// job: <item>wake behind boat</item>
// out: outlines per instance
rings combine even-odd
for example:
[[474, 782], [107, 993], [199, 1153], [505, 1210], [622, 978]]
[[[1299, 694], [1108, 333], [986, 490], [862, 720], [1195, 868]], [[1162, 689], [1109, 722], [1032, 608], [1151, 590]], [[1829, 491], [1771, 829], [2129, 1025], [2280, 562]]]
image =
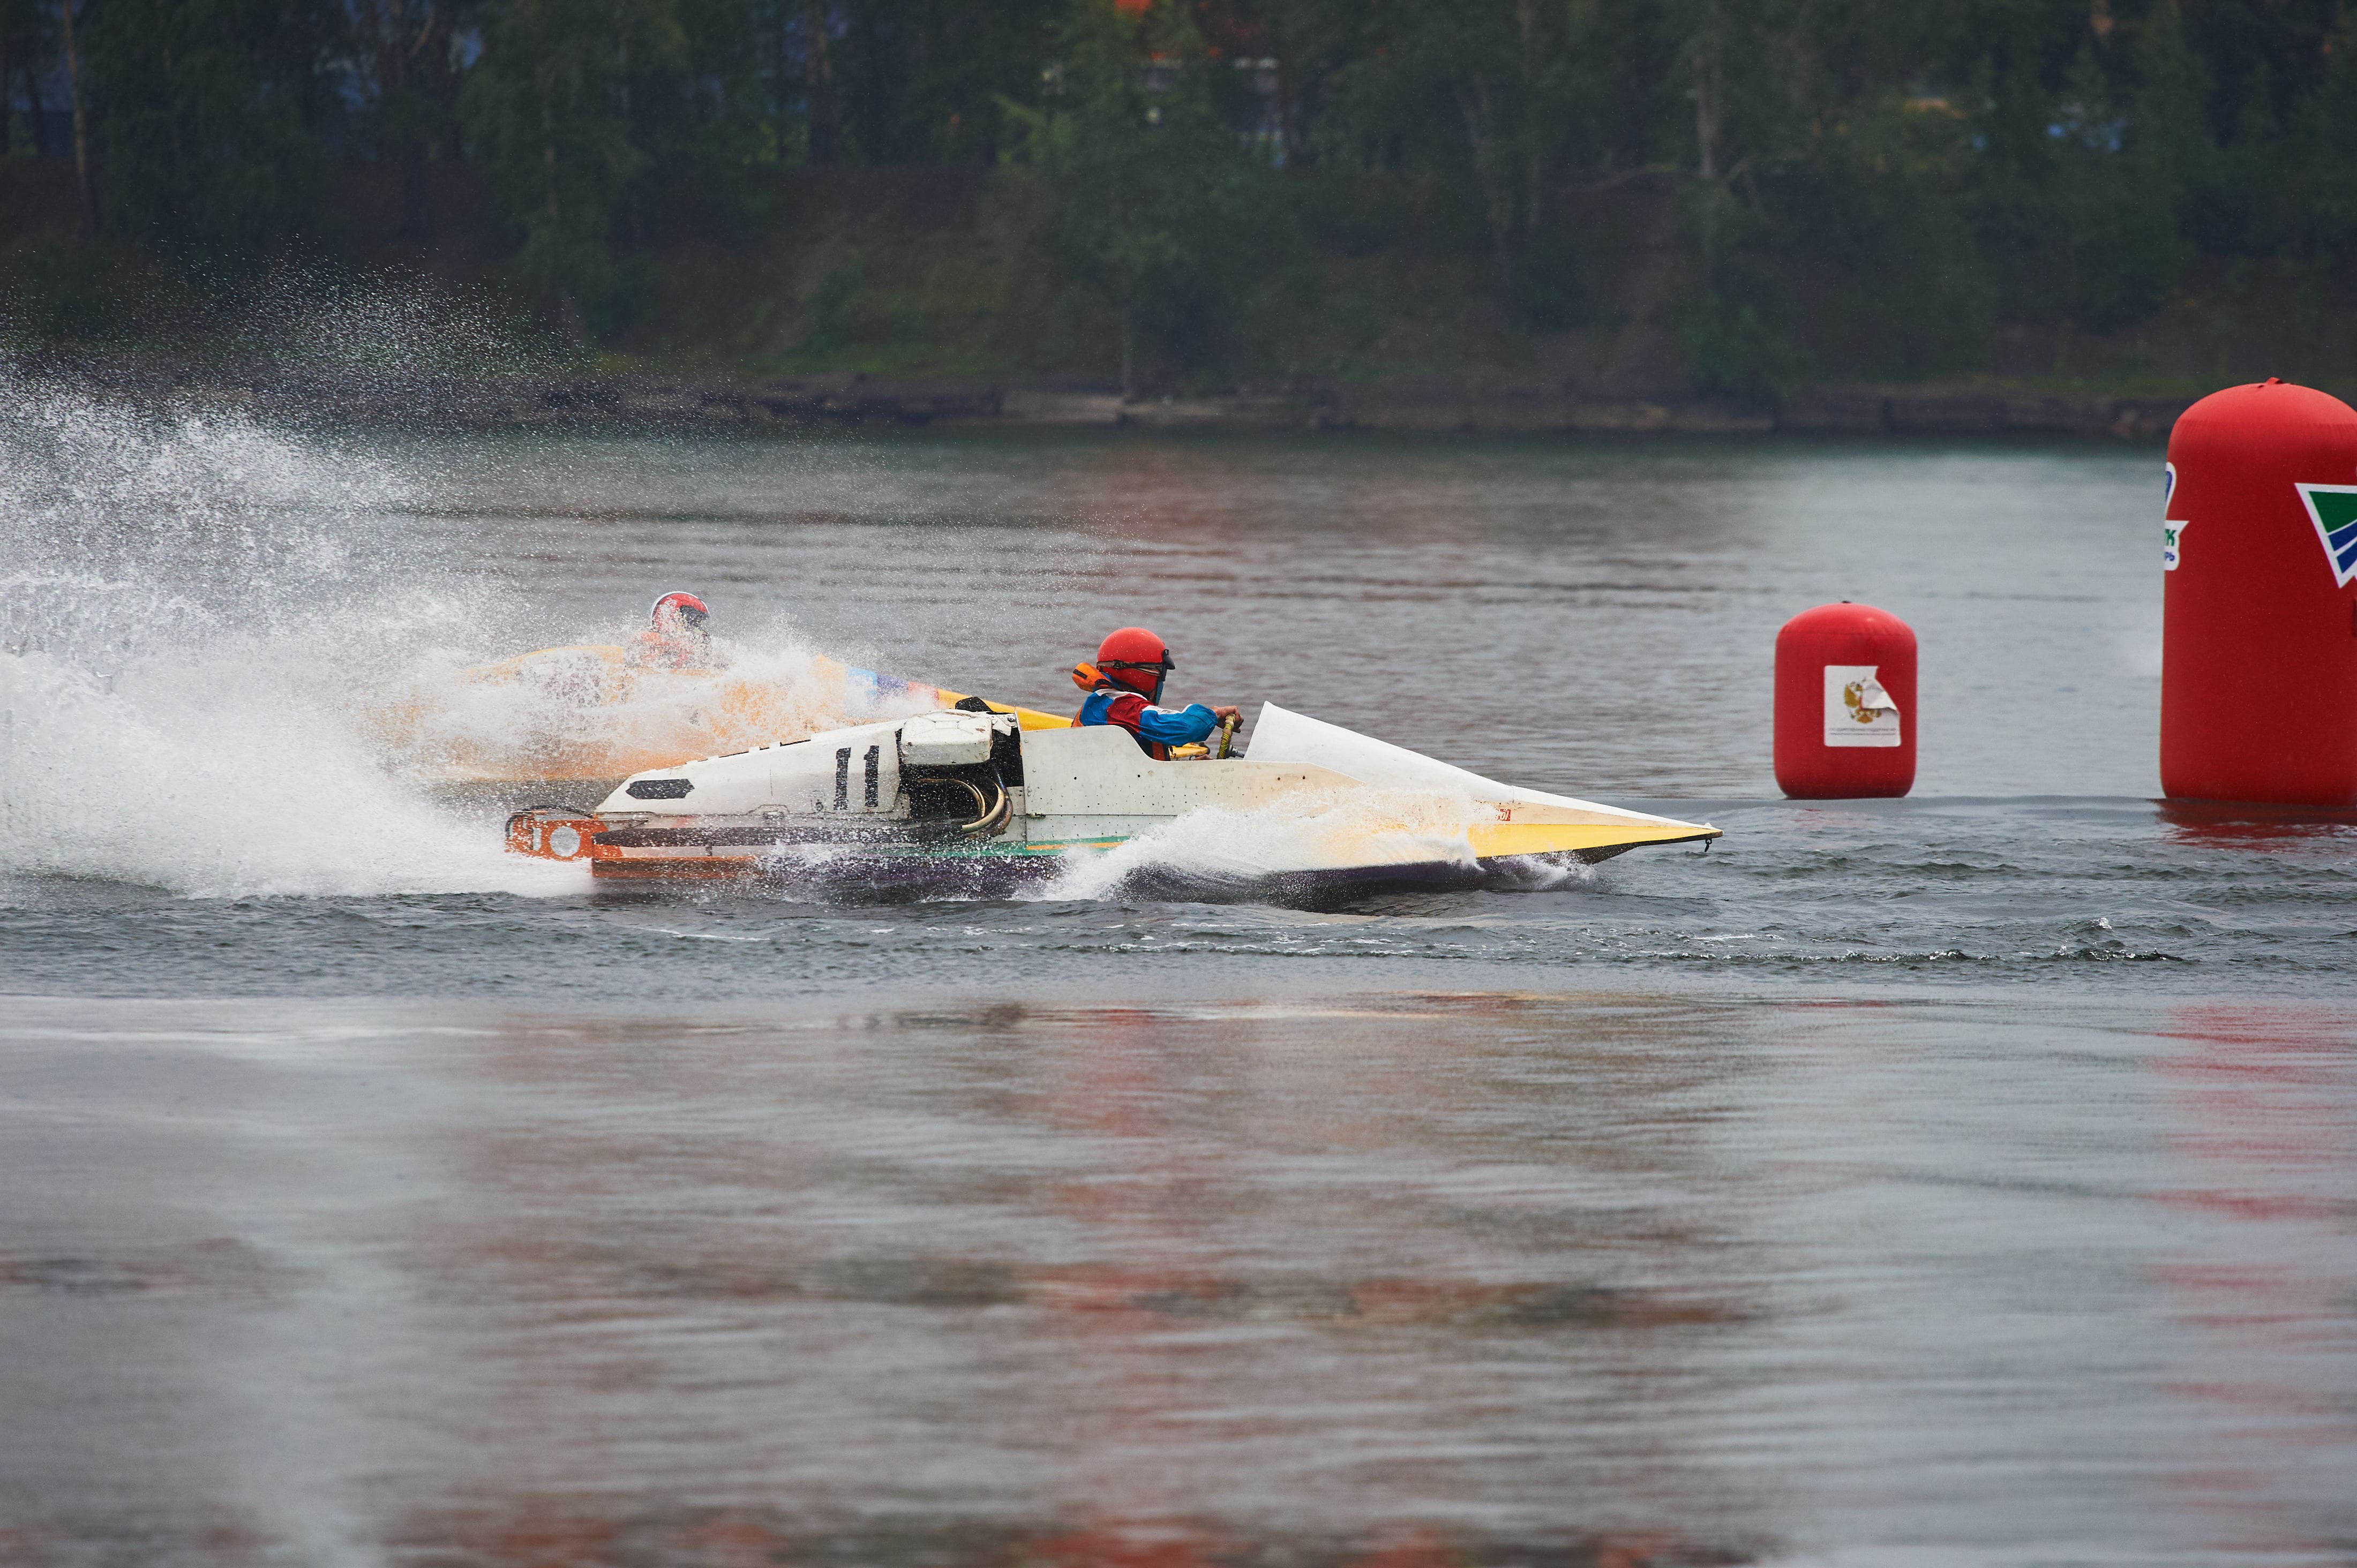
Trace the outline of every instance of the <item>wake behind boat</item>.
[[509, 819], [508, 848], [548, 859], [585, 861], [599, 880], [653, 881], [775, 875], [865, 886], [999, 891], [1052, 879], [1078, 855], [1101, 854], [1192, 822], [1217, 822], [1226, 848], [1204, 868], [1212, 878], [1295, 887], [1460, 883], [1522, 864], [1602, 860], [1641, 845], [1709, 841], [1719, 829], [1499, 783], [1405, 748], [1265, 703], [1245, 756], [1157, 760], [1114, 726], [1026, 728], [1015, 714], [968, 698], [959, 706], [640, 772], [587, 813], [540, 807]]

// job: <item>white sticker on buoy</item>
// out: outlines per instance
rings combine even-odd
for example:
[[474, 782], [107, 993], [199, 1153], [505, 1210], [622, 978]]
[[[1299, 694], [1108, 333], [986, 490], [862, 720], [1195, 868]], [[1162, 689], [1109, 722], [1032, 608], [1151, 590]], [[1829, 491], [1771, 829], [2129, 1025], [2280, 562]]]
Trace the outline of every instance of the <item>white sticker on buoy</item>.
[[1824, 665], [1824, 744], [1829, 746], [1899, 746], [1901, 743], [1901, 723], [1897, 705], [1877, 677], [1878, 666]]
[[2163, 565], [2165, 572], [2175, 572], [2181, 561], [2183, 532], [2190, 526], [2190, 520], [2178, 519], [2168, 516], [2172, 510], [2177, 477], [2173, 464], [2165, 464], [2164, 491]]

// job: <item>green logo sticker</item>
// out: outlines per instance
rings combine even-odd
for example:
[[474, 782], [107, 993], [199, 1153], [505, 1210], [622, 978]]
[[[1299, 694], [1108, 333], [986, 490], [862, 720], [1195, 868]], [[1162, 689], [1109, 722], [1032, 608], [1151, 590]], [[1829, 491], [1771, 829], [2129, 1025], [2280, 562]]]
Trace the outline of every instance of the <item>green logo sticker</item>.
[[2345, 586], [2357, 575], [2357, 486], [2298, 484], [2297, 489], [2318, 532], [2335, 574], [2336, 586]]

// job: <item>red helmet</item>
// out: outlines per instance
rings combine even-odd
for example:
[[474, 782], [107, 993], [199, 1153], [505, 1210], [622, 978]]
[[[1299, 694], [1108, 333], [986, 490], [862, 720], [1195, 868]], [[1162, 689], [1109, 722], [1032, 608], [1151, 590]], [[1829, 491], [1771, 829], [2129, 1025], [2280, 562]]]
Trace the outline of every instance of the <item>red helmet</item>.
[[656, 600], [651, 611], [653, 628], [660, 636], [704, 632], [708, 616], [708, 607], [699, 597], [686, 592], [672, 592]]
[[1158, 699], [1165, 676], [1176, 666], [1163, 639], [1146, 628], [1133, 627], [1114, 630], [1102, 643], [1094, 664], [1105, 677], [1152, 700]]

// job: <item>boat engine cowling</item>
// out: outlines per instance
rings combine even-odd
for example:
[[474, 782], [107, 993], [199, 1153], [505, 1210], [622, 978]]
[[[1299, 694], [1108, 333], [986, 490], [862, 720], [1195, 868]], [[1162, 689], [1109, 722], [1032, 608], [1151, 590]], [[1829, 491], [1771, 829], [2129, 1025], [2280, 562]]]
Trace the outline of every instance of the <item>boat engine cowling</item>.
[[912, 822], [942, 823], [970, 836], [985, 837], [997, 833], [1012, 816], [1013, 805], [1007, 790], [1022, 782], [1019, 722], [1013, 714], [954, 709], [918, 715], [904, 722], [897, 736], [899, 780]]

